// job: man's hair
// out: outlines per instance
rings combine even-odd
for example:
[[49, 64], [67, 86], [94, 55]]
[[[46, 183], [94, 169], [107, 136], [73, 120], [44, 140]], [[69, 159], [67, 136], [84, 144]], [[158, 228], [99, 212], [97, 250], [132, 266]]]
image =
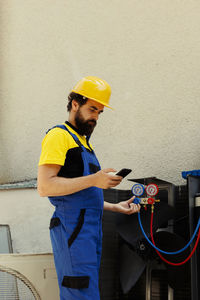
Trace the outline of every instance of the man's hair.
[[88, 98], [74, 92], [71, 92], [68, 97], [68, 100], [67, 109], [70, 113], [72, 106], [72, 100], [75, 100], [79, 105], [80, 106], [81, 106], [87, 103]]

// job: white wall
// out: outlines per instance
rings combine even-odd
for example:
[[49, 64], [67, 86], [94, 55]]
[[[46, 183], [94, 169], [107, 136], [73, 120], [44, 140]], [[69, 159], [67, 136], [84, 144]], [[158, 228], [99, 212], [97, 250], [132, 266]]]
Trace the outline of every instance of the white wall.
[[52, 252], [49, 233], [49, 225], [50, 219], [53, 213], [53, 207], [50, 203], [47, 198], [41, 198], [38, 194], [36, 189], [11, 189], [9, 190], [0, 190], [0, 220], [1, 225], [9, 225], [10, 227], [12, 241], [13, 251], [15, 253], [45, 253]]
[[37, 164], [40, 153], [40, 144], [46, 130], [53, 125], [60, 123], [67, 118], [66, 107], [67, 95], [77, 80], [86, 75], [97, 75], [107, 80], [111, 85], [113, 90], [111, 104], [116, 111], [106, 110], [95, 131], [92, 141], [103, 167], [112, 167], [119, 169], [124, 166], [133, 168], [134, 172], [131, 177], [135, 178], [153, 176], [179, 184], [184, 182], [181, 178], [181, 170], [200, 169], [199, 151], [200, 147], [199, 129], [200, 93], [200, 2], [196, 0], [185, 1], [157, 0], [127, 0], [123, 1], [91, 0], [80, 1], [64, 0], [57, 1], [49, 0], [9, 0], [1, 2], [1, 24], [0, 28], [1, 48], [0, 64], [1, 70], [1, 123], [0, 140], [1, 166], [0, 183], [9, 182], [33, 178], [37, 177]]

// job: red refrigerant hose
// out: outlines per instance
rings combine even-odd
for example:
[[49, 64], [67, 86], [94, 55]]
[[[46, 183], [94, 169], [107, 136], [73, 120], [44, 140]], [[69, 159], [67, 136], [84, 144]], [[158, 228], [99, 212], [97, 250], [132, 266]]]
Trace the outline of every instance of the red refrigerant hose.
[[[197, 247], [200, 237], [200, 227], [199, 229], [197, 239], [195, 243], [194, 247], [189, 256], [183, 261], [178, 263], [174, 263], [167, 260], [161, 255], [159, 251], [155, 249], [160, 258], [165, 262], [171, 265], [176, 266], [180, 266], [184, 264], [191, 258], [195, 251]], [[153, 236], [153, 213], [152, 211], [151, 216], [150, 233], [152, 242], [154, 246], [156, 246], [155, 243]]]

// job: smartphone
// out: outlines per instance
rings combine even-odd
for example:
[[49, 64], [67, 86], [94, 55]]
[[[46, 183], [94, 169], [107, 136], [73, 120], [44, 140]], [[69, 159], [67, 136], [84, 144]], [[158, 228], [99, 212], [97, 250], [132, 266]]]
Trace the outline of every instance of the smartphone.
[[123, 177], [123, 178], [127, 176], [127, 175], [133, 170], [124, 168], [122, 169], [118, 172], [114, 175], [117, 175]]

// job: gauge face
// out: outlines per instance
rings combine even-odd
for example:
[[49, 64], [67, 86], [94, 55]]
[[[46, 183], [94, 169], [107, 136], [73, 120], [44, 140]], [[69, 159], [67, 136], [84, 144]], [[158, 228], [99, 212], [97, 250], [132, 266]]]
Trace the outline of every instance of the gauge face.
[[139, 196], [143, 195], [144, 191], [144, 186], [141, 184], [135, 184], [134, 186], [133, 184], [132, 191], [133, 195], [138, 196]]
[[158, 186], [155, 184], [149, 184], [148, 186], [147, 184], [146, 191], [147, 195], [152, 196], [153, 196], [157, 195], [158, 191]]

